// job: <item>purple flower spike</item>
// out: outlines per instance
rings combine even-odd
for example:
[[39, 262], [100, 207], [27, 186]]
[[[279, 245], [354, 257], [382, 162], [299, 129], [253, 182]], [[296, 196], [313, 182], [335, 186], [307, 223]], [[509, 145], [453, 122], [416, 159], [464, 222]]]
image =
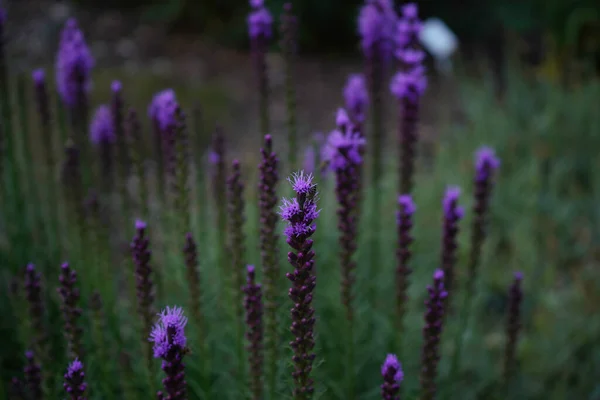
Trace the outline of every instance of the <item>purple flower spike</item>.
[[478, 273], [478, 267], [484, 242], [486, 235], [486, 227], [490, 201], [493, 187], [493, 180], [494, 172], [500, 167], [500, 162], [493, 149], [484, 146], [477, 150], [475, 161], [474, 194], [473, 218], [471, 240], [471, 249], [467, 271], [468, 275], [466, 290], [466, 295], [470, 298], [473, 294]]
[[297, 400], [306, 400], [311, 398], [314, 392], [314, 382], [310, 376], [314, 360], [316, 356], [313, 352], [315, 344], [314, 337], [315, 311], [312, 305], [313, 293], [316, 283], [316, 278], [314, 272], [314, 258], [315, 254], [312, 248], [313, 242], [310, 238], [316, 230], [315, 220], [319, 214], [317, 207], [317, 191], [312, 176], [300, 172], [293, 175], [291, 182], [296, 195], [294, 199], [283, 199], [280, 211], [281, 218], [288, 224], [284, 231], [287, 238], [287, 243], [294, 250], [288, 253], [288, 260], [295, 271], [286, 273], [286, 277], [292, 284], [288, 294], [294, 305], [291, 310], [292, 324], [290, 329], [295, 339], [290, 344], [294, 354], [292, 358], [295, 368], [292, 374], [294, 385], [293, 397]]
[[407, 309], [408, 295], [409, 278], [412, 271], [410, 264], [411, 252], [410, 247], [414, 240], [412, 235], [413, 219], [413, 215], [417, 209], [411, 195], [401, 195], [398, 200], [399, 208], [397, 215], [397, 233], [398, 237], [397, 252], [396, 285], [397, 329], [402, 337], [403, 323], [403, 319]]
[[71, 358], [81, 356], [81, 341], [82, 331], [79, 322], [82, 312], [78, 305], [80, 297], [79, 289], [76, 287], [77, 281], [77, 273], [72, 269], [68, 263], [63, 263], [61, 267], [61, 273], [59, 277], [60, 287], [57, 289], [62, 301], [61, 308], [64, 321], [64, 333], [66, 338], [68, 349], [68, 354]]
[[252, 398], [254, 400], [262, 400], [263, 348], [263, 318], [262, 289], [261, 285], [256, 283], [255, 278], [255, 269], [253, 265], [247, 265], [247, 282], [243, 289], [245, 296], [244, 304], [246, 312], [246, 322], [247, 328], [246, 337], [248, 341], [249, 363], [250, 367]]
[[275, 392], [277, 381], [278, 357], [280, 330], [278, 322], [278, 282], [280, 275], [280, 268], [277, 255], [277, 246], [278, 235], [276, 231], [278, 218], [275, 208], [278, 201], [276, 189], [279, 180], [278, 169], [278, 158], [272, 147], [272, 135], [264, 135], [264, 145], [261, 149], [261, 161], [259, 165], [260, 174], [258, 187], [259, 197], [260, 229], [260, 247], [261, 263], [263, 267], [265, 320], [265, 344], [267, 361], [266, 372], [267, 386], [271, 392]]
[[360, 126], [364, 123], [369, 102], [369, 98], [366, 81], [364, 75], [360, 74], [351, 74], [348, 78], [346, 85], [344, 88], [343, 93], [346, 107], [350, 113], [354, 124]]
[[336, 173], [336, 194], [339, 206], [338, 211], [338, 227], [340, 234], [339, 240], [340, 246], [340, 263], [342, 278], [341, 298], [345, 307], [348, 321], [353, 321], [352, 290], [355, 281], [354, 272], [356, 266], [354, 255], [357, 244], [358, 214], [357, 210], [358, 204], [360, 179], [360, 172], [362, 165], [362, 156], [365, 139], [355, 132], [344, 109], [339, 109], [337, 119], [338, 128], [330, 134], [326, 146], [325, 157], [330, 167]]
[[316, 165], [316, 158], [315, 149], [313, 145], [308, 145], [305, 149], [303, 163], [303, 170], [307, 172], [312, 174], [315, 173]]
[[163, 359], [162, 368], [165, 374], [163, 381], [164, 390], [166, 396], [161, 392], [158, 393], [159, 398], [178, 400], [186, 399], [187, 384], [185, 380], [185, 372], [184, 365], [182, 361], [184, 356], [189, 351], [186, 346], [187, 340], [184, 330], [188, 319], [184, 316], [182, 308], [178, 307], [168, 307], [159, 314], [159, 320], [154, 326], [150, 334], [150, 341], [153, 342], [154, 350], [154, 357]]
[[383, 400], [399, 400], [400, 383], [401, 383], [404, 377], [401, 365], [395, 354], [388, 354], [383, 365], [382, 366], [381, 371], [384, 382], [381, 386], [381, 394]]
[[464, 214], [464, 208], [458, 205], [458, 201], [461, 191], [459, 187], [449, 187], [446, 192], [443, 202], [443, 209], [444, 213], [441, 260], [442, 269], [444, 272], [445, 279], [444, 284], [448, 294], [446, 301], [446, 310], [449, 306], [449, 300], [451, 295], [455, 277], [456, 253], [458, 245], [457, 238], [459, 231], [459, 222], [462, 218]]
[[174, 126], [176, 122], [175, 119], [175, 111], [178, 105], [175, 93], [172, 89], [165, 89], [155, 95], [148, 109], [148, 117], [158, 126], [161, 131], [164, 131], [170, 127]]
[[248, 24], [249, 35], [251, 39], [256, 39], [261, 37], [264, 39], [269, 39], [272, 35], [272, 30], [273, 18], [271, 14], [264, 6], [264, 2], [259, 0], [250, 0], [250, 4], [253, 10], [249, 15], [247, 20]]
[[61, 35], [56, 61], [56, 73], [57, 89], [64, 103], [71, 108], [75, 107], [81, 100], [80, 96], [86, 96], [91, 88], [90, 72], [94, 65], [94, 60], [88, 48], [83, 35], [75, 19], [71, 18], [66, 23]]
[[443, 321], [444, 305], [447, 293], [444, 287], [444, 272], [438, 268], [433, 275], [433, 285], [427, 287], [428, 297], [425, 303], [426, 308], [425, 317], [425, 325], [423, 329], [424, 345], [422, 355], [421, 378], [422, 400], [433, 400], [437, 391], [436, 382], [438, 365], [440, 356], [439, 351], [439, 346], [443, 325]]
[[44, 321], [45, 310], [42, 298], [41, 275], [36, 269], [35, 265], [30, 263], [26, 267], [25, 271], [24, 286], [26, 298], [28, 305], [29, 316], [34, 337], [34, 348], [38, 355], [41, 355], [47, 336]]
[[244, 225], [245, 221], [244, 208], [244, 186], [241, 175], [241, 167], [238, 160], [232, 161], [232, 175], [227, 179], [228, 207], [229, 235], [230, 239], [229, 248], [231, 251], [231, 261], [230, 272], [232, 287], [229, 288], [234, 292], [236, 320], [241, 323], [243, 316], [243, 299], [240, 290], [243, 286], [244, 278], [243, 270], [246, 251], [245, 244]]
[[[121, 196], [125, 202], [128, 198], [125, 194], [127, 177], [131, 166], [131, 159], [125, 133], [125, 103], [123, 97], [123, 86], [120, 81], [116, 80], [111, 83], [111, 91], [112, 93], [110, 106], [112, 118], [112, 128], [116, 139], [117, 163], [119, 169], [119, 173], [121, 188]], [[128, 207], [128, 203], [124, 206]]]
[[97, 145], [104, 142], [109, 143], [114, 143], [115, 137], [112, 121], [112, 116], [110, 108], [108, 105], [102, 105], [97, 108], [90, 125], [90, 140]]
[[513, 282], [509, 290], [508, 299], [508, 310], [506, 330], [506, 345], [504, 361], [504, 375], [505, 383], [509, 384], [510, 378], [514, 375], [515, 363], [515, 357], [519, 335], [521, 328], [521, 311], [523, 299], [523, 292], [522, 288], [523, 272], [515, 272]]
[[[143, 334], [145, 338], [149, 334], [152, 327], [152, 321], [154, 313], [154, 300], [155, 298], [153, 276], [153, 269], [151, 265], [151, 256], [150, 245], [146, 230], [147, 226], [144, 221], [138, 220], [135, 223], [136, 233], [130, 246], [131, 252], [135, 267], [136, 284], [136, 288], [138, 307], [138, 311], [143, 322]], [[151, 348], [148, 346], [148, 359], [151, 360]]]
[[84, 367], [81, 361], [76, 358], [68, 367], [67, 372], [64, 376], [64, 382], [63, 386], [70, 400], [86, 400], [85, 394], [87, 387], [87, 383], [85, 382], [85, 378]]
[[27, 363], [24, 369], [25, 380], [27, 385], [28, 390], [33, 399], [39, 400], [43, 399], [42, 382], [41, 370], [39, 365], [36, 361], [34, 351], [26, 351], [25, 355]]
[[358, 20], [358, 30], [361, 37], [361, 44], [363, 52], [367, 58], [376, 57], [383, 61], [390, 60], [394, 46], [394, 36], [397, 20], [397, 16], [393, 8], [392, 0], [366, 0], [365, 4], [361, 9]]

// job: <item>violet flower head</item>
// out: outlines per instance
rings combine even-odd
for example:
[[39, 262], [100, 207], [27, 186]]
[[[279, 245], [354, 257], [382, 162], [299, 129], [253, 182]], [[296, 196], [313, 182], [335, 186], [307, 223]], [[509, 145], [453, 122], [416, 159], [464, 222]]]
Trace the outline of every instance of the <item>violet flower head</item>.
[[393, 4], [391, 0], [366, 0], [364, 5], [361, 9], [358, 19], [358, 31], [361, 37], [361, 45], [364, 55], [369, 58], [377, 56], [383, 61], [391, 59], [394, 46], [394, 37], [397, 21], [397, 16], [393, 8]]
[[83, 363], [77, 358], [69, 364], [66, 374], [64, 376], [64, 382], [63, 386], [68, 395], [70, 400], [86, 400], [85, 393], [87, 388], [87, 384], [85, 381], [85, 376]]
[[78, 305], [80, 297], [80, 290], [76, 287], [77, 281], [77, 273], [72, 269], [68, 263], [63, 263], [61, 267], [61, 273], [59, 277], [60, 286], [57, 290], [61, 298], [61, 309], [64, 321], [64, 333], [66, 338], [68, 349], [68, 355], [71, 357], [77, 357], [81, 356], [81, 342], [82, 330], [79, 324], [80, 317], [82, 313], [81, 309]]
[[521, 311], [523, 299], [523, 292], [522, 288], [523, 272], [515, 272], [513, 282], [509, 289], [508, 298], [508, 310], [506, 330], [506, 344], [504, 362], [504, 379], [507, 384], [512, 376], [514, 375], [515, 363], [515, 358], [518, 340], [521, 327]]
[[246, 337], [248, 341], [248, 347], [251, 381], [252, 399], [257, 400], [262, 399], [263, 351], [263, 317], [262, 288], [260, 284], [256, 283], [255, 272], [255, 267], [252, 265], [247, 265], [247, 283], [242, 289], [245, 294], [244, 305], [246, 313]]
[[350, 112], [353, 122], [358, 125], [362, 125], [365, 121], [366, 113], [369, 103], [369, 98], [366, 81], [363, 74], [353, 74], [348, 77], [346, 85], [344, 88], [343, 93], [346, 107]]
[[29, 393], [33, 399], [43, 399], [42, 382], [41, 370], [40, 366], [36, 361], [34, 352], [30, 350], [25, 352], [25, 357], [27, 361], [24, 371], [25, 379]]
[[45, 70], [42, 68], [41, 68], [34, 70], [32, 73], [32, 78], [33, 80], [35, 85], [40, 85], [45, 84], [46, 79], [45, 78]]
[[443, 229], [441, 263], [445, 279], [444, 283], [445, 288], [448, 293], [447, 303], [451, 295], [455, 277], [455, 267], [457, 259], [456, 253], [458, 245], [457, 240], [459, 229], [458, 223], [464, 217], [464, 208], [458, 205], [458, 201], [461, 191], [459, 187], [448, 187], [443, 200], [443, 209], [444, 213], [443, 224]]
[[251, 39], [263, 38], [263, 40], [268, 39], [272, 36], [272, 30], [273, 18], [270, 12], [265, 8], [263, 0], [250, 0], [250, 3], [252, 10], [247, 19], [249, 35]]
[[76, 20], [72, 17], [66, 23], [61, 34], [58, 53], [56, 59], [56, 77], [57, 89], [64, 103], [69, 107], [73, 107], [77, 104], [80, 93], [85, 95], [91, 90], [91, 78], [90, 73], [95, 63]]
[[293, 395], [295, 399], [310, 399], [314, 392], [314, 383], [310, 376], [312, 369], [312, 365], [316, 356], [313, 352], [315, 344], [314, 337], [315, 311], [312, 305], [313, 293], [316, 283], [316, 278], [314, 272], [314, 259], [313, 242], [310, 238], [316, 230], [315, 220], [319, 214], [317, 207], [317, 190], [312, 175], [307, 175], [303, 172], [295, 173], [289, 180], [297, 196], [292, 199], [283, 199], [280, 211], [281, 218], [288, 224], [284, 231], [287, 238], [287, 243], [293, 249], [288, 254], [288, 260], [294, 269], [285, 275], [292, 284], [288, 294], [294, 305], [291, 310], [292, 324], [290, 330], [294, 337], [290, 344], [294, 354], [292, 358], [295, 367], [292, 375], [294, 382], [294, 388]]
[[331, 132], [323, 148], [323, 157], [325, 162], [327, 162], [331, 170], [338, 171], [352, 166], [361, 165], [363, 161], [362, 155], [366, 140], [357, 132], [353, 129], [349, 121], [340, 117], [347, 115], [338, 113], [337, 123], [342, 126], [346, 125], [345, 129], [336, 129]]
[[477, 150], [476, 155], [475, 167], [476, 169], [476, 181], [482, 181], [490, 179], [494, 171], [500, 167], [500, 161], [497, 157], [494, 150], [491, 147], [483, 146]]
[[422, 399], [427, 400], [434, 400], [437, 389], [436, 382], [437, 375], [437, 371], [440, 355], [439, 347], [443, 325], [443, 321], [444, 305], [447, 294], [444, 285], [444, 273], [441, 269], [437, 269], [433, 276], [433, 285], [427, 287], [428, 293], [428, 297], [425, 303], [426, 308], [425, 317], [425, 324], [423, 329], [424, 343], [422, 354], [421, 379]]
[[182, 361], [184, 356], [188, 351], [186, 346], [187, 340], [184, 330], [188, 319], [184, 316], [183, 309], [179, 307], [168, 307], [159, 314], [159, 319], [151, 331], [149, 340], [153, 343], [154, 357], [163, 359], [162, 368], [165, 374], [163, 381], [165, 396], [160, 391], [158, 395], [160, 398], [173, 399], [186, 399], [187, 384], [185, 380], [185, 372], [184, 365]]
[[178, 106], [176, 95], [173, 89], [165, 89], [154, 96], [152, 101], [148, 108], [148, 116], [157, 126], [162, 132], [176, 125], [175, 112]]
[[97, 145], [101, 143], [113, 143], [115, 139], [114, 129], [113, 128], [111, 111], [109, 106], [103, 104], [97, 108], [90, 124], [90, 139], [93, 144]]
[[468, 277], [466, 291], [469, 298], [473, 293], [478, 273], [478, 268], [482, 250], [486, 235], [486, 227], [489, 208], [493, 186], [493, 178], [494, 172], [500, 167], [500, 161], [496, 156], [494, 150], [485, 146], [477, 150], [475, 157], [474, 195], [473, 218], [471, 238], [471, 250], [467, 269]]
[[388, 354], [381, 368], [382, 377], [384, 382], [381, 386], [381, 394], [383, 400], [399, 400], [400, 383], [403, 381], [404, 375], [401, 365], [395, 354]]
[[397, 240], [398, 240], [396, 253], [397, 257], [396, 278], [396, 293], [397, 329], [401, 332], [403, 328], [403, 319], [407, 308], [409, 279], [412, 270], [409, 265], [412, 254], [410, 248], [414, 240], [412, 235], [413, 221], [413, 216], [416, 210], [416, 205], [410, 195], [401, 195], [398, 199], [399, 209], [397, 213]]

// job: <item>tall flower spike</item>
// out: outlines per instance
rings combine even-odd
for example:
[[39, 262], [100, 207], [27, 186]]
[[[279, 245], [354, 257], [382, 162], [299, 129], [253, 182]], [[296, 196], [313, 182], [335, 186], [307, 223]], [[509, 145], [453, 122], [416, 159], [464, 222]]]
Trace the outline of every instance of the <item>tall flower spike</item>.
[[[143, 336], [146, 337], [151, 330], [154, 311], [154, 302], [155, 298], [153, 277], [153, 270], [150, 263], [151, 259], [151, 252], [149, 248], [149, 240], [146, 234], [147, 226], [145, 222], [138, 220], [135, 224], [136, 233], [131, 244], [132, 257], [135, 265], [136, 287], [138, 309], [143, 325]], [[151, 347], [148, 347], [148, 360], [151, 360]]]
[[508, 385], [511, 377], [514, 375], [515, 365], [515, 357], [519, 333], [521, 329], [521, 310], [523, 298], [522, 284], [523, 276], [522, 272], [516, 272], [514, 275], [514, 279], [508, 294], [508, 310], [506, 330], [506, 345], [504, 361], [504, 376], [505, 384]]
[[444, 287], [444, 272], [438, 268], [433, 275], [433, 285], [427, 287], [428, 297], [425, 303], [426, 308], [425, 317], [425, 324], [423, 329], [424, 343], [422, 355], [421, 378], [421, 399], [426, 400], [434, 400], [437, 389], [436, 382], [438, 365], [440, 356], [439, 347], [441, 335], [445, 300], [447, 293]]
[[292, 13], [292, 4], [288, 2], [284, 4], [280, 30], [281, 34], [281, 47], [283, 55], [285, 74], [285, 94], [287, 113], [288, 145], [289, 152], [288, 163], [288, 168], [292, 169], [296, 168], [297, 143], [296, 100], [294, 74], [295, 57], [297, 52], [297, 39], [298, 27], [297, 19]]
[[113, 148], [116, 137], [114, 132], [113, 117], [109, 105], [101, 105], [96, 110], [92, 118], [89, 131], [91, 142], [98, 148], [100, 156], [100, 168], [103, 185], [103, 190], [107, 192], [112, 189], [114, 178], [114, 154]]
[[183, 233], [187, 232], [191, 230], [191, 222], [189, 209], [190, 205], [189, 180], [189, 151], [188, 153], [189, 140], [185, 115], [179, 106], [175, 112], [176, 125], [172, 132], [171, 144], [173, 149], [171, 163], [174, 165], [168, 169], [172, 171], [172, 190], [174, 198], [174, 207], [179, 217], [179, 226]]
[[72, 17], [66, 23], [61, 34], [58, 53], [56, 59], [56, 77], [57, 89], [65, 105], [72, 108], [77, 106], [82, 93], [85, 97], [91, 88], [91, 80], [90, 72], [94, 65], [94, 60], [76, 20]]
[[382, 366], [381, 371], [384, 383], [381, 386], [381, 394], [383, 400], [399, 400], [400, 383], [401, 383], [404, 377], [401, 365], [395, 354], [388, 354], [383, 365]]
[[39, 365], [36, 361], [34, 352], [29, 350], [25, 352], [27, 363], [24, 369], [24, 373], [28, 391], [32, 399], [43, 400], [42, 382], [41, 369]]
[[158, 392], [158, 398], [177, 400], [182, 400], [186, 399], [187, 384], [185, 380], [185, 371], [183, 361], [184, 355], [188, 353], [187, 345], [187, 339], [184, 330], [187, 323], [187, 318], [183, 315], [183, 310], [179, 307], [168, 307], [159, 314], [159, 319], [151, 331], [149, 340], [153, 343], [154, 357], [163, 359], [162, 368], [165, 374], [163, 381], [164, 392]]
[[131, 162], [130, 158], [129, 149], [125, 132], [123, 88], [120, 81], [116, 80], [111, 83], [111, 94], [112, 92], [110, 107], [112, 119], [112, 128], [115, 138], [115, 158], [117, 166], [117, 175], [121, 204], [125, 215], [128, 215], [130, 210], [130, 203], [127, 191], [127, 184]]
[[444, 284], [445, 288], [448, 293], [446, 301], [446, 312], [449, 312], [450, 302], [455, 282], [455, 267], [457, 259], [456, 253], [458, 246], [457, 238], [459, 230], [459, 221], [464, 217], [464, 208], [458, 205], [458, 200], [461, 192], [459, 187], [448, 187], [443, 200], [443, 229], [441, 259], [441, 264], [445, 279]]
[[73, 362], [69, 364], [66, 374], [64, 376], [64, 382], [63, 386], [70, 400], [86, 400], [86, 394], [87, 384], [85, 381], [85, 376], [83, 363], [76, 358]]
[[255, 276], [255, 269], [253, 265], [247, 265], [247, 282], [243, 289], [245, 296], [244, 304], [246, 312], [246, 337], [248, 341], [249, 363], [250, 367], [252, 396], [253, 400], [261, 400], [263, 397], [263, 349], [263, 316], [262, 289], [261, 285], [256, 283]]
[[358, 176], [357, 171], [362, 167], [362, 149], [365, 143], [365, 139], [355, 132], [344, 110], [340, 108], [336, 121], [339, 128], [331, 132], [326, 143], [325, 157], [336, 176], [336, 194], [339, 206], [338, 211], [338, 228], [340, 232], [339, 242], [340, 246], [340, 263], [342, 279], [341, 298], [346, 310], [346, 316], [349, 322], [353, 321], [354, 315], [352, 303], [352, 289], [354, 282], [354, 270], [356, 266], [354, 259], [357, 244], [358, 214], [356, 209], [358, 196]]
[[419, 35], [421, 28], [421, 23], [418, 17], [418, 12], [416, 4], [410, 3], [403, 6], [402, 11], [402, 17], [397, 25], [396, 38], [396, 56], [399, 60], [401, 69], [393, 78], [390, 87], [392, 93], [399, 101], [399, 131], [398, 136], [400, 163], [400, 193], [411, 193], [413, 186], [413, 180], [416, 149], [418, 138], [418, 122], [420, 99], [426, 89], [427, 81], [422, 63], [425, 57], [424, 51], [419, 46]]
[[198, 255], [197, 246], [192, 234], [188, 232], [185, 237], [185, 245], [183, 249], [186, 267], [186, 274], [188, 282], [190, 294], [190, 308], [194, 321], [201, 335], [206, 334], [203, 331], [203, 321], [201, 309], [201, 299], [200, 276], [198, 262]]
[[81, 343], [82, 329], [79, 325], [79, 321], [81, 316], [82, 310], [78, 305], [80, 297], [80, 290], [76, 287], [77, 281], [77, 273], [72, 269], [68, 263], [63, 263], [61, 267], [61, 273], [59, 277], [60, 286], [58, 292], [62, 300], [61, 308], [64, 321], [64, 332], [67, 343], [68, 355], [72, 358], [81, 356]]
[[397, 213], [397, 231], [398, 239], [397, 256], [396, 279], [396, 309], [397, 313], [396, 320], [396, 326], [399, 338], [403, 340], [403, 320], [407, 309], [409, 278], [412, 271], [410, 267], [410, 261], [412, 254], [410, 248], [413, 241], [412, 231], [413, 225], [413, 216], [416, 210], [416, 205], [410, 195], [401, 195], [398, 199], [399, 209]]
[[[383, 99], [384, 81], [394, 47], [393, 36], [397, 18], [391, 0], [366, 0], [365, 5], [361, 8], [358, 20], [358, 31], [360, 35], [362, 51], [365, 59], [365, 71], [371, 103], [371, 108], [370, 112], [372, 128], [369, 144], [371, 152], [371, 173], [370, 184], [374, 188], [371, 192], [371, 221], [369, 229], [373, 232], [380, 232], [380, 220], [381, 196], [379, 188], [383, 171], [383, 145], [385, 141], [385, 130], [384, 126], [385, 104]], [[369, 245], [370, 260], [373, 266], [372, 276], [376, 277], [380, 274], [379, 260], [380, 252], [379, 239], [377, 235], [372, 235]], [[377, 299], [377, 288], [373, 283], [369, 289], [368, 298], [374, 303]], [[373, 278], [373, 282], [378, 280]]]
[[472, 297], [477, 277], [477, 271], [486, 234], [485, 230], [488, 215], [489, 204], [492, 192], [494, 172], [500, 167], [500, 160], [497, 158], [493, 149], [483, 146], [476, 152], [475, 159], [474, 200], [472, 229], [471, 236], [471, 248], [467, 271], [468, 274], [466, 292], [469, 299]]
[[312, 398], [314, 391], [314, 381], [310, 376], [314, 360], [316, 356], [313, 352], [315, 344], [314, 337], [315, 311], [312, 305], [313, 293], [316, 283], [316, 278], [314, 272], [314, 253], [312, 236], [316, 229], [315, 221], [319, 214], [317, 207], [317, 190], [312, 176], [301, 172], [294, 174], [290, 180], [293, 189], [296, 193], [296, 197], [291, 199], [284, 198], [280, 210], [280, 215], [287, 225], [284, 231], [288, 245], [293, 249], [288, 254], [288, 260], [294, 269], [293, 272], [289, 272], [285, 275], [292, 284], [288, 294], [294, 305], [291, 310], [292, 324], [290, 330], [294, 337], [290, 344], [294, 354], [292, 358], [295, 367], [292, 375], [294, 382], [293, 396], [295, 400], [306, 400]]
[[159, 175], [161, 179], [159, 179], [159, 191], [161, 197], [165, 195], [165, 183], [164, 176], [167, 166], [168, 161], [171, 157], [170, 155], [173, 149], [169, 148], [168, 137], [168, 132], [175, 126], [176, 122], [174, 116], [175, 111], [178, 105], [175, 93], [172, 89], [166, 89], [156, 94], [148, 108], [148, 114], [153, 126], [153, 134], [155, 155], [158, 165]]
[[250, 4], [252, 8], [247, 20], [253, 61], [255, 65], [256, 78], [258, 87], [259, 105], [260, 131], [262, 135], [269, 133], [270, 129], [269, 114], [269, 93], [268, 70], [266, 59], [266, 55], [272, 34], [272, 30], [273, 18], [269, 11], [266, 9], [262, 0], [250, 0]]
[[43, 357], [47, 336], [44, 322], [45, 314], [45, 310], [42, 298], [41, 275], [36, 269], [35, 265], [30, 263], [26, 266], [24, 284], [25, 294], [29, 310], [29, 315], [34, 341], [34, 350], [37, 354], [38, 358]]
[[261, 149], [261, 160], [259, 166], [259, 181], [258, 185], [260, 225], [260, 252], [263, 275], [265, 306], [265, 343], [267, 363], [266, 370], [267, 387], [271, 398], [275, 397], [277, 381], [279, 330], [278, 318], [279, 276], [279, 269], [277, 251], [277, 240], [278, 236], [276, 229], [278, 218], [275, 208], [278, 201], [276, 189], [279, 178], [278, 173], [278, 158], [272, 148], [272, 139], [270, 135], [264, 135], [264, 145]]
[[353, 122], [357, 130], [364, 135], [362, 127], [366, 119], [367, 109], [369, 105], [369, 98], [366, 80], [363, 74], [353, 74], [348, 77], [347, 83], [344, 88], [343, 93], [347, 110], [349, 111]]

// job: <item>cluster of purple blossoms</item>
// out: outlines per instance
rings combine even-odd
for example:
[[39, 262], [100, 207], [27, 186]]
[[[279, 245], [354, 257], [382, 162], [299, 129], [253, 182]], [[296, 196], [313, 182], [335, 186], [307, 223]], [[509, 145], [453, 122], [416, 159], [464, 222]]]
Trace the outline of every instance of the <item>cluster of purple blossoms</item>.
[[310, 376], [314, 360], [316, 356], [313, 352], [315, 344], [314, 335], [315, 311], [312, 305], [313, 291], [316, 285], [316, 278], [314, 272], [314, 259], [313, 240], [309, 238], [316, 232], [316, 226], [314, 222], [319, 215], [317, 207], [317, 190], [312, 176], [299, 172], [290, 179], [293, 189], [296, 193], [296, 197], [291, 199], [283, 199], [280, 211], [281, 218], [288, 223], [284, 231], [288, 245], [294, 250], [288, 253], [288, 260], [294, 268], [293, 272], [285, 273], [292, 286], [289, 291], [289, 297], [294, 304], [291, 310], [292, 324], [290, 330], [294, 337], [290, 344], [294, 354], [292, 358], [295, 368], [292, 374], [295, 388], [293, 394], [294, 398], [300, 400], [311, 398], [314, 392], [314, 383]]
[[436, 380], [438, 367], [440, 356], [439, 348], [443, 324], [444, 306], [447, 295], [444, 285], [444, 272], [438, 268], [433, 275], [433, 284], [427, 287], [428, 293], [428, 297], [425, 302], [426, 309], [425, 318], [425, 324], [423, 329], [424, 343], [422, 354], [421, 386], [422, 390], [422, 399], [427, 400], [434, 400], [437, 389]]
[[90, 72], [94, 65], [94, 60], [76, 20], [71, 17], [66, 23], [61, 35], [56, 61], [56, 75], [57, 89], [63, 101], [68, 107], [75, 107], [80, 100], [79, 96], [87, 94], [91, 88], [91, 83]]
[[362, 164], [362, 152], [366, 141], [359, 133], [355, 131], [353, 126], [345, 110], [339, 108], [336, 118], [337, 129], [333, 130], [329, 135], [323, 149], [323, 159], [328, 164], [330, 169], [336, 172]]
[[187, 340], [184, 330], [188, 319], [184, 316], [182, 308], [178, 307], [168, 307], [159, 314], [159, 319], [151, 331], [149, 340], [153, 343], [153, 351], [154, 357], [162, 359], [162, 368], [165, 374], [165, 378], [163, 380], [164, 392], [158, 392], [157, 397], [160, 400], [182, 400], [186, 398], [187, 384], [185, 380], [185, 371], [183, 361], [184, 355], [188, 353], [187, 345]]
[[399, 61], [401, 69], [394, 77], [390, 87], [393, 94], [399, 99], [407, 99], [413, 102], [417, 102], [420, 97], [424, 92], [427, 86], [427, 81], [423, 64], [425, 57], [425, 53], [419, 45], [419, 36], [422, 26], [421, 22], [418, 18], [418, 9], [415, 3], [410, 3], [403, 6], [402, 11], [402, 16], [398, 22], [395, 39], [396, 47], [395, 56]]
[[447, 303], [451, 295], [455, 277], [456, 252], [458, 247], [457, 241], [457, 237], [459, 229], [458, 223], [464, 217], [464, 208], [458, 205], [458, 201], [461, 191], [459, 187], [448, 187], [443, 200], [443, 210], [444, 214], [441, 259], [441, 267], [444, 272], [445, 281], [444, 282], [445, 288], [448, 293]]
[[90, 139], [93, 144], [98, 145], [102, 143], [113, 143], [115, 139], [115, 135], [112, 118], [112, 114], [109, 106], [103, 104], [98, 107], [95, 112], [90, 125]]
[[383, 400], [399, 400], [400, 384], [404, 378], [404, 374], [400, 363], [396, 355], [392, 354], [388, 354], [381, 368], [382, 377], [384, 382], [381, 386], [381, 394]]
[[87, 388], [87, 384], [85, 381], [85, 376], [83, 363], [77, 358], [68, 366], [66, 374], [64, 376], [64, 382], [63, 386], [69, 397], [69, 400], [86, 400], [85, 393]]
[[364, 55], [368, 58], [378, 57], [382, 61], [387, 61], [391, 59], [394, 47], [394, 37], [397, 21], [397, 17], [391, 0], [367, 0], [365, 5], [361, 9], [358, 20], [358, 30], [361, 37], [361, 45]]
[[272, 34], [272, 30], [273, 18], [270, 12], [265, 8], [263, 0], [250, 0], [250, 3], [252, 10], [247, 19], [249, 36], [253, 40], [267, 40], [271, 38]]
[[347, 82], [343, 90], [343, 94], [345, 101], [346, 108], [350, 114], [352, 121], [358, 130], [362, 135], [362, 126], [365, 122], [367, 109], [369, 104], [369, 98], [366, 81], [363, 74], [353, 74], [348, 77]]
[[175, 117], [175, 112], [178, 106], [178, 104], [175, 93], [172, 89], [165, 89], [154, 96], [152, 101], [148, 108], [148, 115], [150, 119], [160, 131], [165, 131], [174, 126], [176, 122]]

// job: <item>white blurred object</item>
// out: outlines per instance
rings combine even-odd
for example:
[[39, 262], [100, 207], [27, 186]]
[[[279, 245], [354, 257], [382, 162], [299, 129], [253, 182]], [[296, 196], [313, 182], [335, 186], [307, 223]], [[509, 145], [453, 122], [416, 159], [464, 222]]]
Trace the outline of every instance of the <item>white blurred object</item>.
[[458, 47], [458, 38], [448, 27], [443, 21], [437, 18], [430, 18], [423, 22], [422, 29], [420, 35], [420, 42], [428, 52], [432, 55], [436, 62], [436, 66], [441, 72], [450, 73], [452, 69], [452, 65], [450, 57], [455, 52]]

